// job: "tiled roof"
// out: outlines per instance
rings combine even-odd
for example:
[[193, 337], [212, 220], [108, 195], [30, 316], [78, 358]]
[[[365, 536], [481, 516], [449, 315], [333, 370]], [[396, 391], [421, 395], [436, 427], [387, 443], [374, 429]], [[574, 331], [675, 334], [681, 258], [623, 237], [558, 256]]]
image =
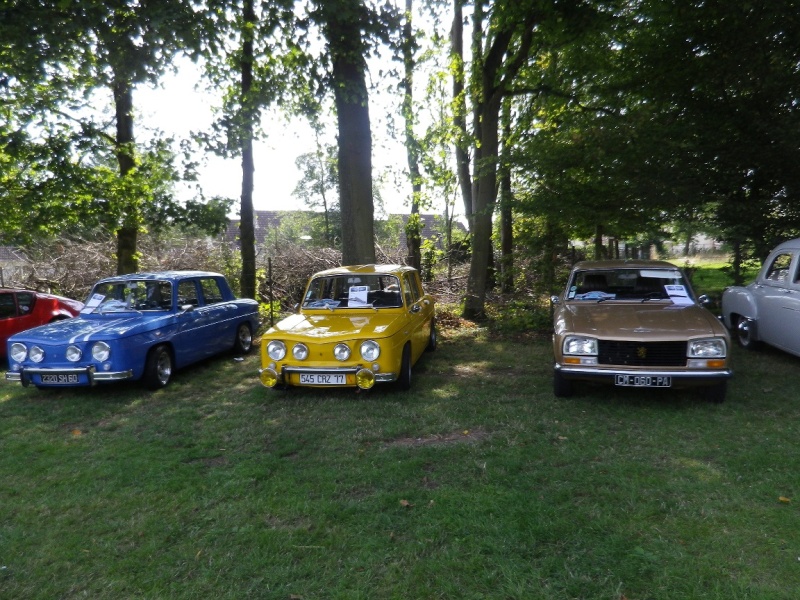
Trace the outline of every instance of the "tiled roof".
[[20, 249], [9, 246], [0, 246], [0, 263], [12, 263], [17, 264], [30, 262]]

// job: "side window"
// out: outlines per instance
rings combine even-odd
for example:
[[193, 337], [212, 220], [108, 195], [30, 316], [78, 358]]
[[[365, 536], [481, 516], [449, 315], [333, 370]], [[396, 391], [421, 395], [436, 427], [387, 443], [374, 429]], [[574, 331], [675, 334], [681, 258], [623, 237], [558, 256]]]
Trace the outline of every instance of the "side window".
[[212, 278], [204, 278], [199, 281], [203, 292], [204, 302], [206, 305], [211, 304], [223, 302], [223, 297], [217, 280]]
[[178, 305], [183, 306], [188, 304], [194, 306], [198, 306], [198, 297], [195, 282], [191, 280], [185, 280], [178, 283]]
[[24, 316], [31, 313], [35, 302], [36, 298], [34, 294], [30, 292], [22, 292], [17, 294], [17, 302], [18, 306], [19, 314]]
[[16, 307], [13, 293], [2, 293], [0, 296], [0, 319], [4, 319], [16, 316]]
[[407, 273], [402, 276], [402, 283], [404, 299], [407, 310], [413, 305], [414, 301], [412, 293], [411, 286], [409, 282], [408, 274]]
[[773, 259], [765, 273], [765, 278], [767, 281], [781, 284], [786, 284], [789, 280], [789, 269], [793, 255], [789, 253], [783, 253], [778, 255]]

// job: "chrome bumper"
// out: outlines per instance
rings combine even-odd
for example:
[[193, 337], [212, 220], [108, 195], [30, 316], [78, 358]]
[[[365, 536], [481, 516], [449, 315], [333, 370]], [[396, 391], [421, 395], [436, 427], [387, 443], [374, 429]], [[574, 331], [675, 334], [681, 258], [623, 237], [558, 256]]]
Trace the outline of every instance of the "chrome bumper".
[[594, 379], [601, 380], [607, 378], [612, 378], [617, 375], [645, 376], [656, 377], [670, 377], [676, 380], [696, 381], [705, 380], [720, 380], [732, 377], [733, 372], [730, 368], [715, 370], [666, 370], [615, 368], [607, 368], [601, 369], [594, 367], [565, 365], [555, 364], [554, 368], [564, 376], [585, 379]]
[[[8, 381], [20, 382], [25, 387], [31, 384], [31, 375], [42, 375], [46, 374], [53, 375], [85, 375], [88, 379], [89, 385], [93, 385], [98, 382], [116, 381], [130, 379], [133, 375], [132, 370], [113, 372], [97, 372], [94, 366], [74, 368], [25, 368], [18, 371], [7, 371], [4, 378]], [[42, 384], [45, 385], [60, 385], [58, 384]]]
[[[335, 368], [283, 366], [280, 371], [281, 382], [284, 383], [288, 380], [288, 376], [292, 374], [346, 374], [350, 374], [354, 375], [364, 367], [359, 366], [355, 367], [341, 367]], [[394, 382], [397, 378], [397, 374], [386, 372], [374, 373], [375, 382]]]

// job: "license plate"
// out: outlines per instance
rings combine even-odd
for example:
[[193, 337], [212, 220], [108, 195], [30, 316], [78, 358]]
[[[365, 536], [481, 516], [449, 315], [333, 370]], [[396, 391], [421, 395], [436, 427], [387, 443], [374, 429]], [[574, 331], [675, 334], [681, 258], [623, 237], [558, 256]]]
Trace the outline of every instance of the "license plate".
[[324, 374], [316, 373], [312, 374], [300, 373], [300, 385], [347, 385], [347, 379], [345, 374]]
[[671, 387], [671, 377], [667, 376], [651, 376], [621, 375], [619, 374], [615, 376], [615, 383], [617, 386], [638, 387]]
[[41, 374], [41, 384], [59, 384], [63, 385], [70, 384], [75, 384], [79, 383], [78, 375], [74, 374]]

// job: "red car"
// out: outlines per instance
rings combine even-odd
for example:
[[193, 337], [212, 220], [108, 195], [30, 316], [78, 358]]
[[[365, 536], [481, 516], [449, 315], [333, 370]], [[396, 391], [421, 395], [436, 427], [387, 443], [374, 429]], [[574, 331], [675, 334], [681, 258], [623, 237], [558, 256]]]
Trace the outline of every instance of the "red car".
[[0, 288], [0, 357], [5, 357], [7, 350], [7, 340], [13, 334], [58, 320], [71, 318], [77, 316], [84, 307], [84, 303], [63, 297], [28, 290], [10, 289]]

